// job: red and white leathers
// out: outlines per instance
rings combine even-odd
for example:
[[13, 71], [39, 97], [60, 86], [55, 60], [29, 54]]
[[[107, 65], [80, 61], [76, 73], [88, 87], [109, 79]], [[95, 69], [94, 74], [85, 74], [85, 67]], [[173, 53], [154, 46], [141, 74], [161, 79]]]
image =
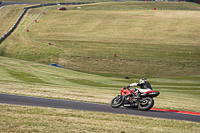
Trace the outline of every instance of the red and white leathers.
[[[146, 83], [133, 83], [128, 86], [132, 87], [136, 86], [134, 87], [139, 86], [141, 87], [139, 88], [135, 88], [135, 90], [134, 91], [138, 94], [143, 93], [149, 91], [153, 90], [152, 89], [152, 88], [149, 82], [144, 82]], [[137, 93], [137, 91], [138, 89], [140, 93]]]

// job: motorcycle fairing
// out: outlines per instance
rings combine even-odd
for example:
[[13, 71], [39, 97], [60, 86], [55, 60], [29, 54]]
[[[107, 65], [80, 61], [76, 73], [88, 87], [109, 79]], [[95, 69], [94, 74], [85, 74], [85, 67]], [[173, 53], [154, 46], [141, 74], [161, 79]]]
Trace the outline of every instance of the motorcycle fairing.
[[135, 94], [136, 97], [137, 95], [133, 89], [131, 90], [127, 90], [123, 88], [122, 87], [121, 94], [122, 95], [132, 95], [132, 93]]
[[147, 88], [149, 89], [145, 89], [135, 88], [137, 89], [142, 93], [149, 92], [147, 91], [152, 91], [152, 89]]
[[161, 93], [157, 91], [148, 91], [143, 93], [140, 95], [143, 97], [149, 96], [150, 97], [155, 97], [159, 95]]

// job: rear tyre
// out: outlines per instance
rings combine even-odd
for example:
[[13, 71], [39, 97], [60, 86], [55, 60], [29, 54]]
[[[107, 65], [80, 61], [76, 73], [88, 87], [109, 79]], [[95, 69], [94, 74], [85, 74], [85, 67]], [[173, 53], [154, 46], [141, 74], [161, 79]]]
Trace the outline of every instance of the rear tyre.
[[118, 97], [113, 98], [112, 102], [111, 100], [111, 105], [113, 108], [117, 108], [121, 106], [123, 102], [123, 99], [121, 95], [116, 96]]
[[153, 98], [149, 97], [144, 97], [146, 98], [142, 98], [142, 99], [144, 102], [138, 104], [138, 109], [143, 110], [141, 111], [146, 111], [151, 109], [153, 107], [154, 103], [154, 102]]

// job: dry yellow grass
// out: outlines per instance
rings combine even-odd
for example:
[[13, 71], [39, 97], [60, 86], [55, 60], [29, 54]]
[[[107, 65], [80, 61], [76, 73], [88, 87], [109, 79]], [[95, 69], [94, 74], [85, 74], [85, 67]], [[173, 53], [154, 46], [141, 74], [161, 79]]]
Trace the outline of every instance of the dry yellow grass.
[[146, 133], [144, 132], [159, 133], [177, 132], [186, 133], [197, 133], [200, 129], [200, 123], [191, 122], [185, 121], [173, 120], [154, 118], [137, 116], [131, 115], [127, 115], [97, 112], [82, 111], [67, 109], [60, 109], [48, 108], [36, 107], [20, 106], [14, 105], [0, 104], [0, 110], [1, 108], [0, 117], [0, 121], [1, 123], [0, 128], [1, 132], [45, 132], [43, 133], [50, 132], [103, 132], [107, 133], [112, 132], [125, 132]]
[[0, 37], [1, 37], [10, 30], [10, 29], [15, 23], [21, 14], [22, 14], [24, 6], [18, 5], [11, 5], [4, 7], [0, 9]]
[[[147, 77], [162, 77], [183, 76], [198, 75], [199, 65], [199, 29], [200, 16], [199, 11], [181, 10], [177, 11], [169, 10], [128, 10], [125, 8], [130, 8], [135, 2], [130, 3], [110, 3], [83, 5], [81, 10], [75, 10], [74, 6], [68, 6], [68, 11], [58, 11], [57, 7], [53, 7], [46, 10], [46, 15], [42, 15], [38, 20], [38, 23], [33, 23], [35, 19], [39, 16], [46, 7], [34, 9], [30, 9], [25, 16], [15, 32], [8, 38], [4, 41], [0, 47], [0, 54], [4, 56], [48, 64], [54, 62], [58, 63], [64, 66], [65, 68], [96, 73], [118, 74], [125, 75], [132, 75], [136, 76], [141, 75]], [[107, 7], [110, 9], [99, 9], [99, 7]], [[48, 41], [52, 41], [52, 45], [48, 46]], [[25, 32], [28, 27], [30, 31], [30, 33]], [[189, 53], [192, 53], [191, 62]], [[114, 58], [114, 54], [117, 54], [117, 58]], [[116, 10], [117, 8], [121, 8], [121, 10]]]
[[[124, 74], [134, 73], [136, 77], [128, 81], [120, 78], [110, 78], [94, 74], [90, 74], [63, 69], [59, 69], [40, 64], [0, 57], [0, 92], [52, 98], [74, 100], [109, 104], [112, 98], [120, 93], [120, 88], [138, 80], [138, 76], [145, 75], [164, 76], [191, 75], [198, 74], [199, 56], [199, 11], [147, 11], [115, 11], [73, 10], [65, 12], [59, 12], [59, 17], [56, 9], [48, 10], [46, 14], [52, 14], [43, 16], [38, 22], [31, 27], [31, 31], [27, 38], [25, 34], [26, 29], [42, 11], [44, 8], [29, 10], [17, 29], [0, 47], [0, 55], [46, 63], [50, 63], [47, 60], [59, 62], [67, 68], [93, 72]], [[130, 132], [133, 128], [135, 132], [199, 132], [199, 123], [180, 121], [157, 119], [143, 117], [89, 112], [70, 110], [7, 105], [1, 104], [0, 121], [1, 121], [0, 130], [4, 132], [91, 132]], [[191, 76], [178, 78], [149, 78], [149, 81], [153, 81], [153, 88], [161, 92], [160, 96], [155, 99], [155, 107], [195, 111], [200, 112], [199, 101], [199, 76]], [[51, 48], [45, 44], [49, 39], [53, 39], [53, 44]], [[188, 63], [188, 53], [192, 51], [192, 64]], [[112, 54], [119, 51], [120, 58], [114, 59]], [[35, 31], [41, 31], [39, 35]], [[68, 19], [61, 19], [66, 17], [66, 13]], [[56, 18], [53, 23], [52, 18]], [[60, 34], [54, 38], [55, 34]], [[142, 51], [148, 49], [146, 53]], [[178, 19], [183, 22], [179, 23]], [[47, 59], [52, 57], [53, 60]], [[56, 27], [59, 23], [60, 27]], [[126, 23], [130, 24], [127, 27]], [[80, 27], [77, 30], [76, 26]], [[50, 31], [48, 25], [51, 27]], [[148, 36], [141, 36], [144, 34]]]

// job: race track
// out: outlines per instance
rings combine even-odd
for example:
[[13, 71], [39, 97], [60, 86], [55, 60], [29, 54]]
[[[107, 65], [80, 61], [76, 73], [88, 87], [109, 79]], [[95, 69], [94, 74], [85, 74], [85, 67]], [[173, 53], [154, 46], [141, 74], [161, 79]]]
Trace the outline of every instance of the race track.
[[4, 94], [0, 93], [0, 103], [2, 103], [18, 105], [35, 106], [46, 107], [58, 108], [71, 109], [79, 110], [90, 111], [104, 112], [111, 113], [122, 114], [137, 115], [151, 117], [164, 118], [169, 119], [184, 120], [196, 122], [200, 122], [200, 115], [194, 115], [184, 114], [172, 112], [158, 111], [154, 110], [146, 111], [141, 111], [134, 108], [126, 108], [122, 107], [118, 108], [113, 108], [109, 105], [99, 104], [89, 103], [72, 101], [64, 100], [60, 100], [44, 98], [34, 97], [18, 95]]
[[[79, 110], [92, 111], [102, 112], [113, 113], [122, 114], [137, 115], [151, 117], [164, 118], [169, 119], [184, 120], [196, 122], [200, 122], [200, 115], [196, 115], [184, 114], [174, 112], [160, 111], [155, 110], [145, 111], [141, 111], [134, 108], [126, 108], [122, 107], [118, 108], [113, 108], [109, 105], [98, 104], [81, 102], [72, 101], [64, 100], [60, 100], [44, 98], [35, 97], [23, 96], [19, 95], [3, 94], [0, 93], [0, 103], [12, 104], [17, 105], [35, 106], [46, 107], [58, 108], [71, 109]], [[32, 4], [34, 3], [10, 2], [2, 2], [4, 3], [0, 4], [0, 8], [6, 5], [21, 4]]]

